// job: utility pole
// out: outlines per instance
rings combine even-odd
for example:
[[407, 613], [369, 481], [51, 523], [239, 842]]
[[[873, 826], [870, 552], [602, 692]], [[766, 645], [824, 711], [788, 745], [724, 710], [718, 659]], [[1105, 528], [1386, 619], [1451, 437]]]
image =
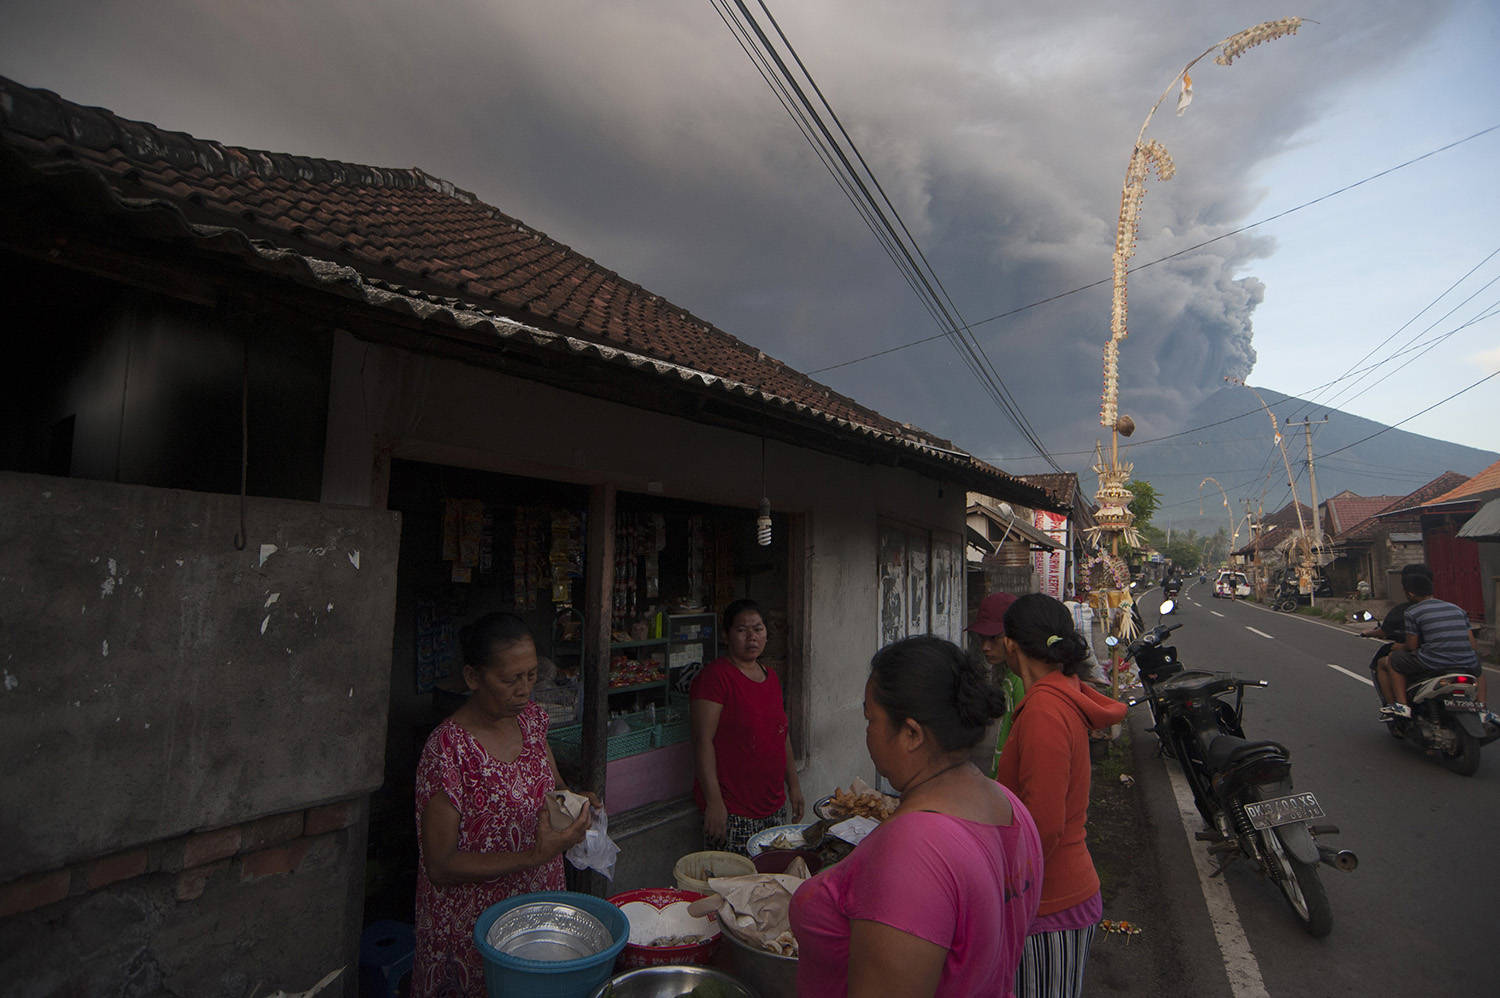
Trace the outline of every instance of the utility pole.
[[[1287, 421], [1283, 424], [1289, 427], [1300, 425], [1304, 426], [1314, 529], [1313, 548], [1315, 567], [1320, 569], [1321, 565], [1317, 564], [1321, 550], [1321, 532], [1319, 506], [1311, 440], [1311, 428], [1313, 421], [1305, 419], [1299, 423]], [[1316, 580], [1310, 580], [1310, 606], [1316, 606]], [[1329, 418], [1325, 415], [1319, 423], [1326, 423]]]

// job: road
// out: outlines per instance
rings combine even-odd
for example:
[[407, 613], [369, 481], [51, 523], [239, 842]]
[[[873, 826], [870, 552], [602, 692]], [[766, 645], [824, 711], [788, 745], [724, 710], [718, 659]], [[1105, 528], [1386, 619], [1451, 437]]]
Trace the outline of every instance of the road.
[[[1358, 853], [1361, 865], [1353, 874], [1320, 867], [1334, 913], [1334, 932], [1322, 941], [1305, 936], [1276, 887], [1240, 860], [1204, 888], [1196, 868], [1206, 856], [1203, 843], [1189, 843], [1163, 760], [1152, 757], [1153, 738], [1144, 704], [1130, 711], [1138, 765], [1162, 874], [1163, 928], [1176, 934], [1183, 994], [1243, 998], [1360, 995], [1500, 995], [1495, 946], [1500, 932], [1500, 741], [1486, 748], [1479, 772], [1471, 778], [1454, 775], [1414, 748], [1391, 738], [1377, 718], [1377, 696], [1361, 678], [1378, 643], [1329, 622], [1274, 612], [1249, 603], [1212, 599], [1210, 587], [1194, 584], [1184, 592], [1176, 618], [1183, 626], [1171, 636], [1186, 667], [1266, 679], [1270, 688], [1246, 692], [1246, 736], [1278, 740], [1291, 750], [1296, 789], [1313, 791], [1341, 833], [1323, 841]], [[1500, 700], [1500, 670], [1488, 669], [1491, 697]], [[1142, 606], [1154, 608], [1161, 597], [1159, 589], [1142, 596]]]

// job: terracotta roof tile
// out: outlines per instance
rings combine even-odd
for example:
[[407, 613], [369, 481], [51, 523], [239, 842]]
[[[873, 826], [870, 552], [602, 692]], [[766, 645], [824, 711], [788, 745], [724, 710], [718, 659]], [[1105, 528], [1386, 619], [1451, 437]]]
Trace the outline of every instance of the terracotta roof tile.
[[1481, 471], [1467, 481], [1427, 501], [1422, 505], [1429, 506], [1466, 500], [1477, 500], [1489, 493], [1500, 492], [1500, 460]]
[[1384, 509], [1400, 497], [1387, 495], [1370, 497], [1359, 496], [1346, 491], [1328, 499], [1322, 504], [1327, 514], [1324, 531], [1336, 537]]
[[71, 103], [47, 91], [26, 88], [0, 76], [0, 144], [35, 167], [66, 159], [89, 165], [120, 197], [157, 199], [180, 208], [191, 222], [237, 229], [249, 225], [252, 239], [281, 241], [288, 250], [314, 257], [321, 252], [373, 279], [400, 274], [420, 292], [451, 296], [526, 322], [539, 315], [559, 331], [674, 362], [689, 369], [732, 380], [814, 412], [924, 446], [951, 448], [949, 442], [887, 418], [820, 384], [449, 183], [417, 169], [389, 169], [227, 146]]

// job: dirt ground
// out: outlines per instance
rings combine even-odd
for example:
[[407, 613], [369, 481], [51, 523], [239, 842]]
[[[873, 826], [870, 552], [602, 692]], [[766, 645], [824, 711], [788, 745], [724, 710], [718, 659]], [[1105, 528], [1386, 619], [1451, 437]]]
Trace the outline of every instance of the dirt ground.
[[1093, 765], [1090, 811], [1087, 826], [1088, 845], [1100, 876], [1105, 921], [1128, 922], [1141, 930], [1137, 935], [1096, 931], [1085, 976], [1084, 995], [1093, 998], [1172, 994], [1177, 965], [1176, 942], [1158, 890], [1157, 852], [1151, 839], [1155, 833], [1138, 789], [1121, 781], [1121, 774], [1136, 778], [1128, 726]]

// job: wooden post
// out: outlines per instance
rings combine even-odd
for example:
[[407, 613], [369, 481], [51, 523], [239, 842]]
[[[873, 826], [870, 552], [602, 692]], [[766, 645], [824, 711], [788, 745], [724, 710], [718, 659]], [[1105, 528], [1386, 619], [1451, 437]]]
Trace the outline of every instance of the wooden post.
[[[581, 753], [585, 785], [574, 790], [593, 790], [603, 799], [607, 809], [607, 746], [609, 659], [613, 596], [616, 489], [611, 482], [590, 487], [586, 549], [585, 623], [581, 666], [583, 706], [581, 721]], [[602, 897], [607, 887], [603, 875], [586, 870], [587, 875], [580, 878], [579, 890]]]

